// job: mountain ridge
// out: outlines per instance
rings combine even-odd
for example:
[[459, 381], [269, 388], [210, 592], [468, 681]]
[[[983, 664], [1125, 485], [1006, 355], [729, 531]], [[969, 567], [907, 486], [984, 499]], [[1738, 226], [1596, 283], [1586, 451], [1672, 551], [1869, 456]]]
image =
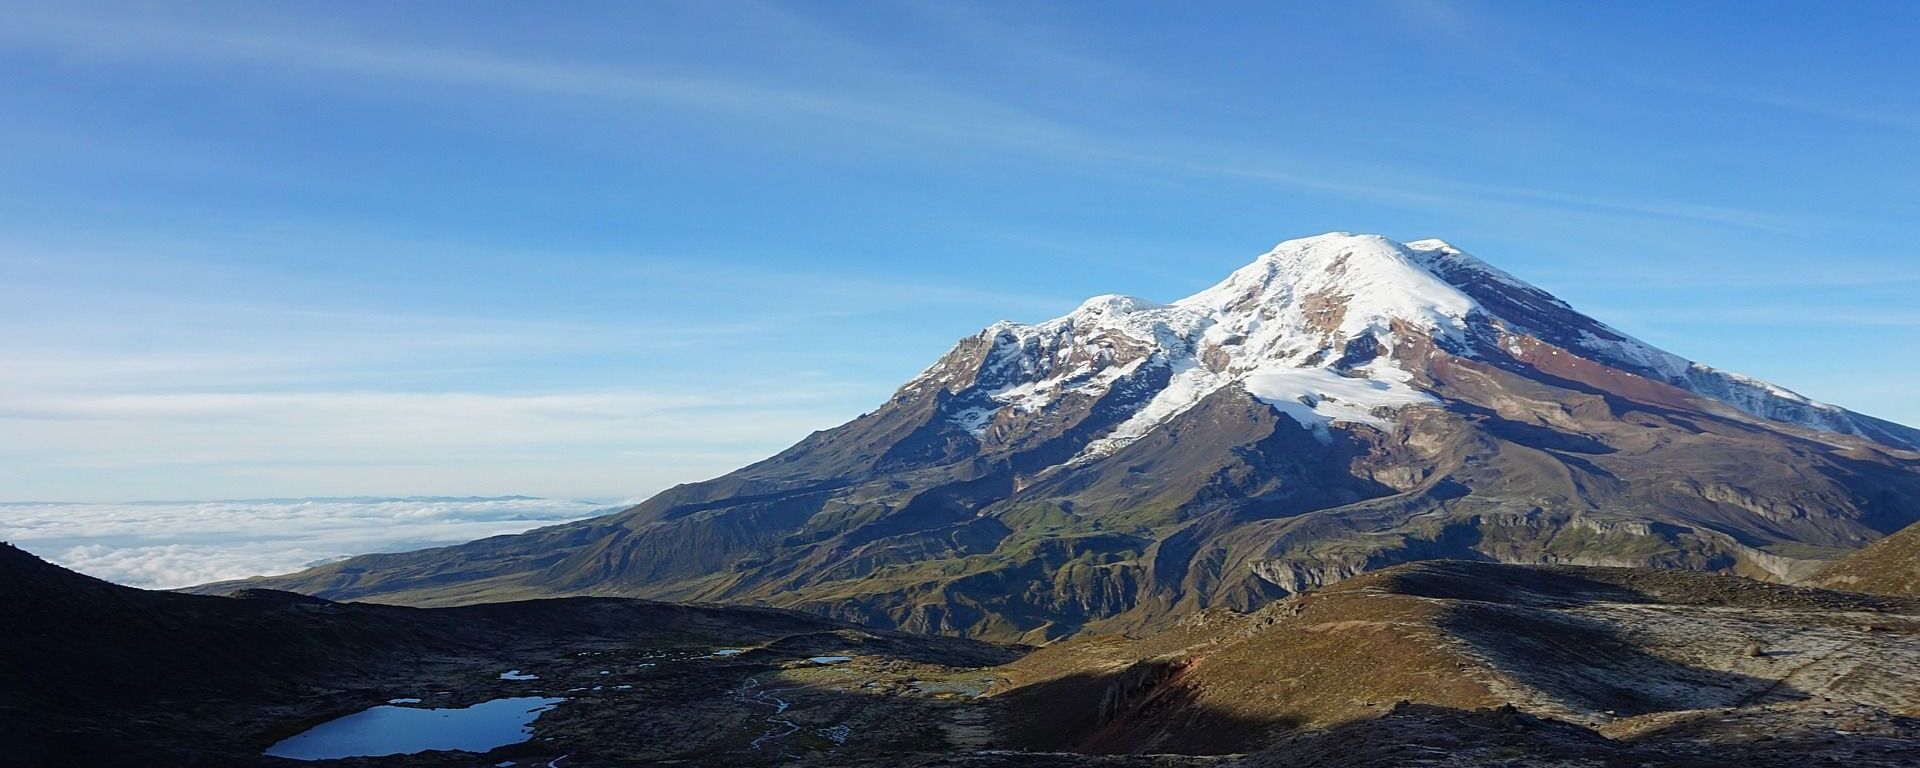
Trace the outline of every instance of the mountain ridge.
[[419, 553], [368, 556], [250, 583], [338, 598], [441, 604], [570, 593], [773, 604], [885, 627], [1030, 641], [1101, 629], [1154, 627], [1203, 607], [1254, 608], [1280, 597], [1394, 563], [1439, 557], [1722, 570], [1789, 582], [1920, 517], [1920, 431], [1816, 402], [1759, 380], [1720, 372], [1642, 343], [1449, 244], [1337, 233], [1284, 242], [1210, 289], [1165, 305], [1114, 295], [1093, 298], [1065, 316], [1038, 324], [996, 323], [957, 344], [875, 410], [718, 479], [677, 486], [614, 515]]
[[[1283, 345], [1318, 336], [1323, 345], [1390, 344], [1395, 323], [1412, 323], [1449, 352], [1472, 355], [1474, 343], [1499, 343], [1499, 339], [1472, 339], [1474, 332], [1501, 331], [1528, 336], [1589, 355], [1610, 365], [1714, 399], [1756, 417], [1871, 439], [1899, 448], [1920, 450], [1920, 431], [1824, 404], [1757, 378], [1721, 371], [1653, 347], [1577, 312], [1559, 299], [1437, 238], [1400, 244], [1378, 235], [1328, 234], [1283, 242], [1211, 288], [1166, 305], [1114, 294], [1091, 298], [1070, 314], [1040, 324], [994, 323], [977, 337], [1012, 338], [1022, 344], [1044, 343], [1062, 330], [1089, 324], [1100, 331], [1116, 330], [1145, 342], [1143, 335], [1171, 334], [1187, 348], [1208, 347], [1209, 352], [1230, 358], [1224, 368], [1246, 367], [1232, 352], [1237, 347], [1252, 349], [1244, 357], [1310, 368], [1324, 362], [1312, 356], [1329, 352], [1327, 348], [1286, 349]], [[1232, 314], [1251, 305], [1278, 318], [1249, 318]], [[1280, 333], [1259, 338], [1260, 325], [1278, 326]], [[946, 358], [920, 377], [938, 372]]]

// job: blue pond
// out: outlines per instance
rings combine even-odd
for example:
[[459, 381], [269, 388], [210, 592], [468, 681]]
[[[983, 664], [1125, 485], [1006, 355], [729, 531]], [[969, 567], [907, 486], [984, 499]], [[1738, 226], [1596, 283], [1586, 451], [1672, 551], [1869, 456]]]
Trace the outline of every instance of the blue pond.
[[490, 700], [464, 708], [437, 709], [383, 705], [323, 723], [269, 747], [265, 755], [300, 760], [315, 760], [407, 754], [431, 750], [454, 750], [481, 752], [524, 741], [532, 737], [532, 724], [543, 712], [566, 700], [562, 698], [519, 697]]

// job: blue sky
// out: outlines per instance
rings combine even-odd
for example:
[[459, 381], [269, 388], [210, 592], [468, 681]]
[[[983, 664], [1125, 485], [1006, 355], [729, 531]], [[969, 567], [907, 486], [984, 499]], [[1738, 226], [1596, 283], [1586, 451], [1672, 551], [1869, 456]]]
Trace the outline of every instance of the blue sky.
[[1920, 5], [1863, 2], [1841, 14], [1741, 4], [1398, 3], [1278, 4], [1052, 3], [96, 4], [9, 2], [0, 14], [0, 498], [79, 500], [428, 493], [630, 497], [723, 472], [868, 409], [960, 338], [997, 319], [1044, 320], [1099, 292], [1174, 299], [1210, 284], [1279, 240], [1334, 230], [1445, 238], [1656, 345], [1871, 414], [1920, 425], [1920, 267], [1911, 230], [1920, 217], [1920, 65], [1910, 56]]

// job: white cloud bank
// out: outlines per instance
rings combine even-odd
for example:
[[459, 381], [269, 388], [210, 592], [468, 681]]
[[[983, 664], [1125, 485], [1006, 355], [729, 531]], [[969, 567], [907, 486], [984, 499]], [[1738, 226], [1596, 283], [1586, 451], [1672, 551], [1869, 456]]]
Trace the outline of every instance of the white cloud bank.
[[107, 503], [97, 504], [29, 503], [0, 504], [0, 538], [67, 568], [118, 583], [145, 588], [172, 588], [213, 581], [290, 572], [313, 564], [356, 554], [417, 549], [518, 532], [600, 514], [615, 505], [587, 501], [512, 497], [484, 499], [416, 498], [287, 499], [235, 501]]

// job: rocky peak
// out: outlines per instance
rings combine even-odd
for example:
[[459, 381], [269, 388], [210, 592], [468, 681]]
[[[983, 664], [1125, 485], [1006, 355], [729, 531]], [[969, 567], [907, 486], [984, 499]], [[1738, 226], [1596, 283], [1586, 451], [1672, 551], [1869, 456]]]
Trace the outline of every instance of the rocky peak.
[[1336, 233], [1284, 242], [1213, 287], [1178, 302], [1179, 306], [1203, 312], [1216, 319], [1216, 337], [1243, 336], [1252, 348], [1288, 358], [1307, 345], [1332, 346], [1366, 334], [1379, 338], [1389, 347], [1396, 328], [1410, 328], [1449, 339], [1463, 339], [1471, 316], [1480, 309], [1477, 302], [1426, 268], [1417, 253], [1409, 247], [1380, 236]]
[[1068, 399], [1095, 400], [1125, 383], [1156, 388], [1150, 397], [1129, 398], [1130, 414], [1089, 450], [1108, 451], [1158, 426], [1222, 387], [1241, 386], [1320, 432], [1336, 422], [1390, 428], [1378, 409], [1437, 402], [1421, 382], [1434, 352], [1535, 366], [1538, 355], [1566, 354], [1701, 397], [1742, 414], [1817, 430], [1865, 437], [1899, 448], [1920, 448], [1920, 432], [1847, 412], [1761, 381], [1715, 370], [1653, 347], [1576, 311], [1552, 295], [1437, 238], [1401, 243], [1379, 235], [1338, 232], [1282, 242], [1206, 290], [1166, 305], [1123, 295], [1097, 295], [1062, 317], [1036, 324], [997, 323], [962, 344], [909, 385], [906, 391], [945, 389], [949, 421], [979, 435], [1004, 411], [1035, 414]]
[[1798, 554], [1861, 545], [1917, 517], [1920, 475], [1919, 432], [1814, 402], [1758, 381], [1720, 373], [1640, 343], [1447, 243], [1337, 234], [1282, 243], [1206, 291], [1170, 304], [1103, 295], [1045, 323], [998, 323], [966, 339], [878, 409], [719, 479], [675, 488], [614, 516], [412, 555], [373, 555], [246, 587], [306, 589], [337, 600], [400, 594], [415, 600], [462, 599], [484, 583], [487, 595], [618, 594], [775, 603], [886, 626], [1034, 641], [1085, 631], [1132, 631], [1205, 607], [1244, 608], [1392, 563], [1436, 557], [1763, 571], [1786, 579], [1807, 569]]

